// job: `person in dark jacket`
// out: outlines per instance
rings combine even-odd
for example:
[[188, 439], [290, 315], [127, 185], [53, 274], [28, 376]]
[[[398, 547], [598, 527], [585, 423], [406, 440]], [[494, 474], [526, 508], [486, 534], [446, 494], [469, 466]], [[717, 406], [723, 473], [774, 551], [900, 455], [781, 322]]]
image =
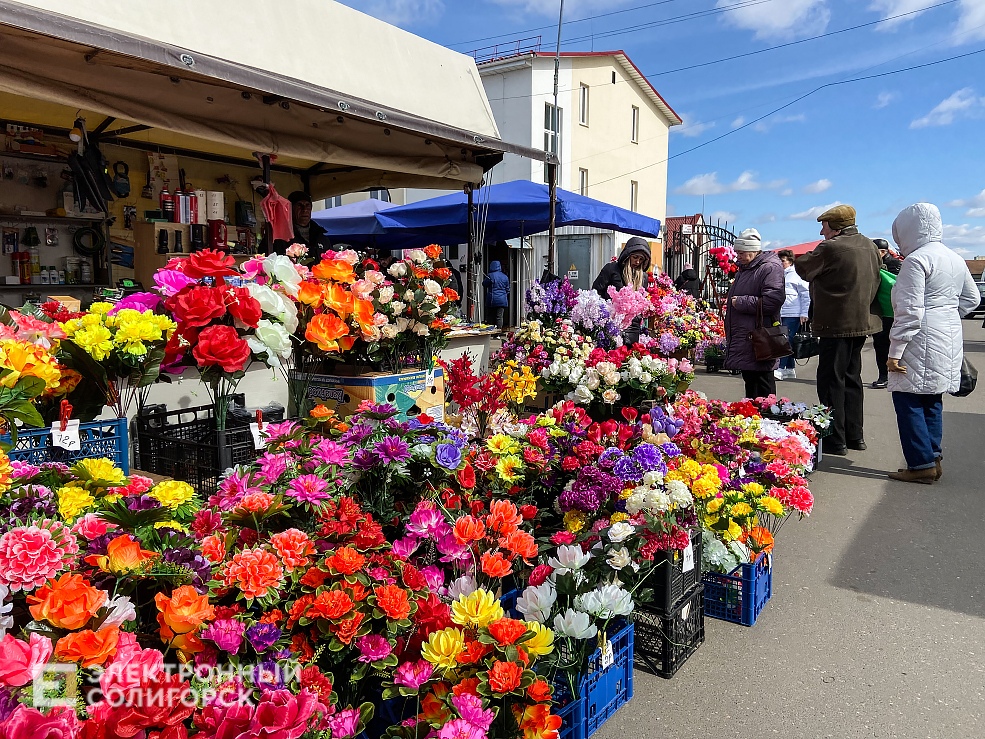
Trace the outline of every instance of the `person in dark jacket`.
[[816, 378], [819, 401], [833, 409], [831, 432], [823, 441], [823, 453], [843, 456], [851, 449], [862, 451], [866, 449], [863, 433], [863, 393], [861, 352], [867, 337], [880, 331], [883, 325], [876, 299], [880, 284], [878, 249], [872, 241], [860, 233], [856, 225], [856, 210], [848, 205], [838, 205], [817, 218], [822, 225], [820, 234], [826, 239], [812, 251], [798, 258], [795, 264], [796, 272], [810, 284], [813, 313], [812, 330], [819, 338], [819, 354]]
[[[890, 333], [893, 323], [893, 317], [882, 316], [882, 330], [872, 336], [873, 345], [878, 371], [878, 379], [872, 383], [871, 387], [875, 389], [887, 388], [888, 382], [888, 370], [887, 366], [890, 347]], [[878, 249], [882, 264], [880, 269], [884, 269], [895, 275], [899, 274], [903, 262], [892, 254], [888, 241], [884, 239], [872, 239]]]
[[776, 383], [773, 371], [776, 365], [776, 360], [757, 361], [750, 337], [751, 332], [759, 326], [760, 310], [763, 326], [771, 326], [779, 322], [779, 314], [786, 297], [783, 265], [774, 252], [762, 252], [762, 238], [756, 229], [746, 229], [734, 242], [739, 269], [726, 297], [725, 331], [727, 344], [725, 367], [731, 370], [741, 370], [745, 386], [745, 397], [754, 398], [775, 394]]
[[294, 235], [290, 241], [278, 240], [273, 241], [273, 251], [278, 254], [285, 254], [287, 247], [293, 244], [302, 244], [308, 248], [308, 254], [304, 261], [309, 265], [320, 261], [322, 253], [330, 247], [330, 242], [325, 230], [311, 219], [312, 207], [312, 200], [308, 194], [300, 190], [289, 194], [288, 199], [292, 205], [292, 219]]
[[483, 278], [483, 287], [485, 288], [486, 320], [495, 324], [499, 329], [503, 328], [505, 312], [509, 304], [509, 290], [510, 286], [509, 279], [503, 272], [500, 261], [491, 261], [489, 265], [489, 273]]
[[[631, 237], [616, 260], [605, 265], [591, 287], [604, 299], [609, 300], [608, 288], [612, 287], [617, 291], [628, 285], [637, 290], [646, 289], [649, 285], [649, 273], [651, 254], [648, 243], [640, 237]], [[632, 344], [639, 340], [642, 329], [642, 321], [636, 317], [624, 334], [625, 343]]]
[[676, 289], [686, 292], [693, 296], [696, 300], [700, 299], [701, 287], [700, 279], [698, 273], [689, 263], [682, 272], [676, 279], [674, 284]]

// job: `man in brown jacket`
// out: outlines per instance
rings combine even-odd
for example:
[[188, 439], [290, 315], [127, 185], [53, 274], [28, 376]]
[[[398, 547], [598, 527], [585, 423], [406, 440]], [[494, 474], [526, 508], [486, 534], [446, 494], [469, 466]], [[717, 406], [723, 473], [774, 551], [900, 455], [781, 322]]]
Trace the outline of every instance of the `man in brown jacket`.
[[823, 453], [844, 456], [847, 449], [866, 450], [863, 434], [863, 394], [861, 352], [867, 337], [881, 330], [882, 324], [874, 304], [880, 283], [880, 263], [878, 249], [871, 240], [860, 234], [855, 224], [856, 212], [850, 205], [838, 205], [817, 218], [822, 225], [820, 234], [826, 239], [812, 251], [796, 260], [794, 269], [810, 286], [813, 313], [812, 328], [821, 341], [817, 375], [817, 391], [820, 402], [833, 408], [832, 433], [824, 440]]

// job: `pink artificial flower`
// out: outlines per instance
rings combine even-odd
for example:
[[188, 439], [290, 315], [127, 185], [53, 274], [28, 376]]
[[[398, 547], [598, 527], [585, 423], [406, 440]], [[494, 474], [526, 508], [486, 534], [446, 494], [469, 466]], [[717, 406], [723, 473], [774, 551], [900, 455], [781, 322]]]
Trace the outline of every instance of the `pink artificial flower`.
[[238, 652], [243, 642], [243, 637], [245, 630], [245, 624], [234, 619], [219, 619], [210, 624], [208, 628], [200, 633], [200, 638], [211, 640], [222, 650], [232, 654]]
[[421, 569], [421, 574], [423, 574], [427, 582], [427, 586], [429, 590], [436, 591], [444, 586], [445, 578], [445, 574], [443, 570], [435, 565], [430, 565]]
[[331, 732], [332, 739], [349, 739], [355, 736], [360, 718], [360, 713], [358, 709], [354, 708], [348, 708], [340, 711], [327, 719], [327, 724]]
[[8, 687], [21, 687], [31, 682], [37, 678], [53, 653], [53, 645], [49, 638], [32, 632], [27, 643], [7, 633], [0, 642], [0, 685]]
[[171, 297], [176, 294], [182, 289], [197, 282], [194, 278], [189, 277], [176, 270], [171, 270], [163, 269], [157, 271], [154, 276], [155, 285], [158, 291], [166, 297]]
[[471, 723], [463, 719], [453, 719], [444, 725], [437, 734], [437, 739], [486, 739], [487, 733]]
[[394, 676], [394, 685], [406, 687], [416, 691], [431, 678], [434, 669], [432, 664], [426, 660], [422, 659], [414, 662], [403, 662], [397, 669]]
[[357, 639], [356, 644], [360, 651], [360, 655], [357, 661], [368, 663], [386, 659], [392, 652], [392, 647], [386, 636], [370, 634]]
[[569, 545], [574, 543], [576, 537], [573, 533], [566, 531], [556, 532], [550, 539], [551, 543], [557, 546], [564, 545]]
[[18, 327], [18, 338], [40, 346], [46, 349], [52, 347], [54, 341], [66, 338], [66, 335], [58, 323], [50, 323], [16, 311], [10, 311], [9, 315]]
[[88, 513], [75, 522], [72, 528], [73, 533], [83, 536], [87, 541], [91, 541], [117, 528], [117, 525], [107, 522], [94, 513]]
[[267, 739], [300, 739], [309, 729], [320, 730], [326, 727], [326, 722], [317, 718], [319, 714], [323, 717], [329, 712], [326, 706], [320, 702], [317, 695], [305, 688], [295, 695], [288, 690], [264, 691], [257, 705], [242, 705], [236, 698], [235, 685], [226, 684], [218, 690], [219, 699], [206, 706], [195, 715], [196, 739], [226, 739], [232, 737], [263, 737]]
[[162, 301], [160, 296], [149, 292], [142, 292], [129, 295], [118, 302], [108, 311], [107, 315], [113, 316], [120, 311], [126, 309], [136, 310], [142, 313], [148, 311], [154, 312], [160, 305]]
[[242, 264], [242, 268], [244, 279], [255, 281], [262, 286], [266, 281], [266, 276], [263, 270], [263, 256], [259, 256], [248, 260]]
[[139, 687], [142, 681], [154, 680], [164, 669], [164, 656], [158, 649], [141, 649], [133, 634], [121, 630], [116, 654], [100, 677], [100, 687], [104, 696], [125, 694], [129, 690]]
[[79, 549], [75, 536], [67, 526], [59, 521], [44, 519], [27, 526], [18, 526], [10, 529], [0, 537], [0, 583], [7, 585], [12, 592], [32, 590], [39, 587], [72, 563]]
[[419, 545], [419, 541], [418, 537], [408, 536], [392, 542], [391, 549], [392, 553], [399, 559], [407, 560], [417, 549]]
[[41, 736], [45, 739], [75, 739], [82, 729], [73, 708], [62, 706], [52, 708], [48, 715], [22, 704], [18, 704], [6, 721], [0, 727], [0, 738], [5, 739], [37, 739]]
[[459, 544], [455, 537], [453, 532], [450, 531], [436, 541], [436, 547], [439, 553], [443, 555], [439, 560], [447, 563], [460, 562], [469, 562], [472, 558], [471, 551], [467, 545]]
[[464, 720], [484, 732], [488, 732], [495, 717], [495, 713], [491, 709], [483, 711], [483, 702], [480, 697], [469, 693], [452, 696], [451, 701], [455, 709]]
[[327, 465], [343, 466], [349, 463], [350, 459], [350, 454], [348, 448], [330, 439], [326, 438], [319, 442], [313, 449], [313, 456], [320, 464]]
[[417, 506], [412, 514], [406, 527], [407, 531], [419, 537], [428, 537], [436, 533], [441, 525], [446, 523], [444, 517], [432, 501], [421, 501]]
[[259, 480], [271, 484], [275, 483], [287, 469], [288, 459], [288, 455], [275, 453], [266, 452], [258, 461], [260, 469], [258, 475]]
[[26, 483], [41, 473], [41, 468], [35, 465], [19, 460], [10, 460], [12, 475], [13, 479], [20, 483]]
[[285, 492], [286, 495], [300, 502], [309, 503], [316, 503], [329, 497], [329, 493], [327, 492], [328, 482], [317, 475], [310, 474], [300, 476], [295, 478]]

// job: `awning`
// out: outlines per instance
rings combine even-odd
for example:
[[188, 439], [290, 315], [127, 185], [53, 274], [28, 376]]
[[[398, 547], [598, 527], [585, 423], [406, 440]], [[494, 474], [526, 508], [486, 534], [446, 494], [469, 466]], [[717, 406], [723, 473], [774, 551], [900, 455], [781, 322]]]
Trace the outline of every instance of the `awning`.
[[142, 149], [190, 155], [196, 152], [250, 164], [253, 152], [277, 154], [277, 167], [303, 176], [314, 198], [374, 187], [448, 187], [453, 183], [480, 183], [483, 172], [498, 163], [507, 152], [544, 160], [545, 153], [502, 143], [473, 60], [329, 0], [242, 0], [234, 4], [176, 0], [164, 4], [141, 1], [114, 4], [103, 0], [36, 0], [30, 4], [0, 0], [0, 119], [59, 131], [68, 130], [79, 110], [100, 141]]
[[340, 241], [349, 235], [356, 235], [362, 238], [383, 234], [384, 230], [374, 216], [378, 211], [390, 209], [397, 206], [391, 203], [372, 198], [345, 205], [338, 206], [318, 211], [312, 213], [312, 220], [322, 227], [333, 240]]

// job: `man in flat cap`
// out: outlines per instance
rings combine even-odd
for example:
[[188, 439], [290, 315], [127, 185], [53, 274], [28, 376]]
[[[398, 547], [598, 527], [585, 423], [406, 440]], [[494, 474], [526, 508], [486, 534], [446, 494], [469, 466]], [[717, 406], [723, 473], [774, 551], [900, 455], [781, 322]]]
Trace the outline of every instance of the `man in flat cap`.
[[817, 376], [817, 391], [820, 402], [833, 408], [832, 432], [823, 442], [823, 453], [844, 456], [848, 449], [862, 450], [866, 448], [863, 433], [863, 393], [861, 352], [867, 337], [881, 330], [882, 324], [876, 298], [880, 283], [880, 256], [874, 242], [858, 232], [855, 209], [848, 205], [837, 205], [818, 217], [824, 239], [813, 251], [796, 260], [795, 267], [798, 274], [810, 284], [813, 311], [812, 328], [821, 341]]

